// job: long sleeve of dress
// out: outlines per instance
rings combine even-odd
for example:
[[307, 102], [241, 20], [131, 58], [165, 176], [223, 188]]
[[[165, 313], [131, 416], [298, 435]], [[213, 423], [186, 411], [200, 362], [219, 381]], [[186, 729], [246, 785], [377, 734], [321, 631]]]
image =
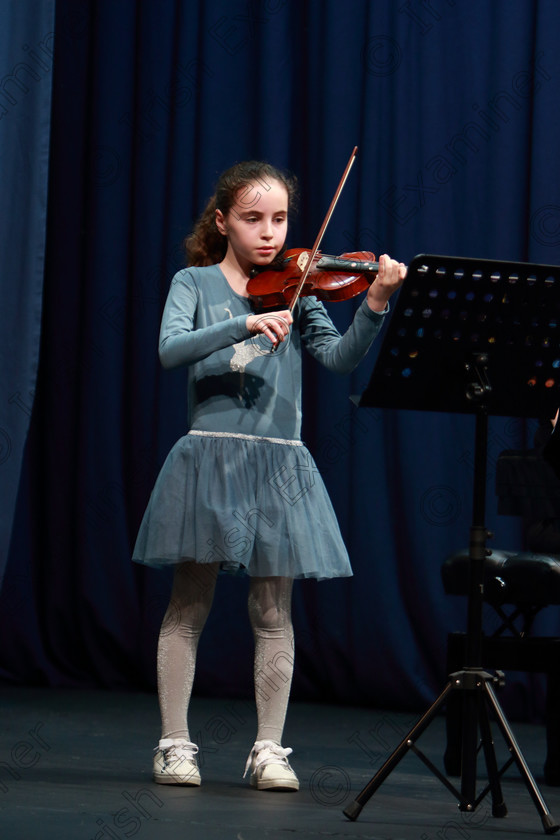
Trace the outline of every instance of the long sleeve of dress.
[[366, 354], [381, 328], [386, 312], [380, 313], [372, 312], [365, 299], [356, 311], [354, 319], [344, 334], [340, 334], [328, 316], [322, 304], [314, 298], [304, 298], [302, 302], [303, 306], [300, 318], [300, 328], [302, 341], [309, 353], [329, 370], [341, 374], [347, 374], [353, 371]]
[[159, 356], [163, 367], [167, 369], [183, 365], [190, 365], [209, 357], [213, 353], [246, 339], [251, 335], [246, 325], [246, 315], [237, 316], [206, 325], [196, 324], [196, 318], [200, 292], [196, 284], [188, 282], [187, 271], [181, 271], [173, 279], [166, 303], [162, 319], [159, 341]]

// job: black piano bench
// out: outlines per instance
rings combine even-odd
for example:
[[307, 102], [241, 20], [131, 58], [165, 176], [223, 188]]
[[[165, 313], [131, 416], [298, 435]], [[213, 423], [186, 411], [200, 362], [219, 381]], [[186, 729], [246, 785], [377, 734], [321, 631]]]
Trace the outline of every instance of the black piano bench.
[[[547, 784], [560, 786], [560, 637], [539, 637], [531, 635], [532, 625], [537, 614], [545, 607], [560, 604], [560, 555], [547, 555], [528, 552], [494, 551], [485, 559], [484, 578], [484, 600], [493, 610], [490, 616], [485, 615], [482, 640], [482, 668], [547, 673], [546, 717], [547, 753], [544, 765], [544, 777]], [[447, 745], [444, 757], [445, 771], [450, 775], [460, 775], [461, 757], [461, 732], [462, 698], [458, 692], [452, 692], [447, 703]], [[467, 596], [469, 583], [469, 551], [463, 550], [448, 557], [441, 570], [445, 594]], [[448, 635], [447, 654], [447, 674], [457, 672], [465, 665], [466, 637], [465, 632], [453, 632]]]

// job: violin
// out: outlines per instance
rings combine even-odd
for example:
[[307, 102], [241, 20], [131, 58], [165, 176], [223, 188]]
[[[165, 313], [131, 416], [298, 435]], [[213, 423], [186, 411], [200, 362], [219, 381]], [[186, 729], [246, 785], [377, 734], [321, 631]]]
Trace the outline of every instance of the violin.
[[323, 255], [317, 251], [313, 252], [308, 249], [293, 249], [285, 252], [282, 261], [278, 267], [268, 266], [256, 271], [247, 284], [248, 293], [258, 307], [264, 310], [279, 307], [292, 307], [296, 299], [301, 296], [314, 296], [323, 301], [343, 301], [351, 298], [366, 290], [377, 275], [379, 265], [373, 253], [364, 251], [335, 256]]
[[249, 294], [263, 309], [287, 305], [291, 312], [301, 295], [314, 295], [323, 300], [340, 301], [353, 297], [366, 289], [376, 277], [379, 267], [372, 252], [358, 252], [335, 257], [321, 255], [319, 251], [320, 244], [356, 156], [358, 147], [354, 147], [338, 186], [311, 250], [297, 249], [285, 253], [280, 269], [268, 266], [249, 279], [246, 287]]

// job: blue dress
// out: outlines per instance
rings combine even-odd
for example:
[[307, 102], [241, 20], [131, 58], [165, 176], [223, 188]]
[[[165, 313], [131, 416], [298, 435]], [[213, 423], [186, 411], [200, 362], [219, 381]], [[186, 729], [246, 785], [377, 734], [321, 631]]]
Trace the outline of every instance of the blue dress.
[[313, 297], [304, 297], [296, 304], [290, 337], [273, 354], [265, 337], [251, 335], [246, 326], [247, 315], [254, 313], [250, 301], [232, 290], [218, 265], [180, 270], [173, 278], [162, 320], [159, 351], [163, 367], [188, 366], [189, 432], [174, 444], [159, 474], [141, 524], [133, 555], [135, 561], [154, 566], [167, 566], [189, 559], [201, 563], [219, 562], [223, 570], [258, 576], [279, 576], [322, 579], [352, 575], [351, 566], [328, 494], [309, 451], [301, 441], [301, 356], [303, 347], [330, 370], [349, 374], [367, 352], [385, 317], [370, 310], [364, 299], [344, 337], [336, 330], [323, 305]]

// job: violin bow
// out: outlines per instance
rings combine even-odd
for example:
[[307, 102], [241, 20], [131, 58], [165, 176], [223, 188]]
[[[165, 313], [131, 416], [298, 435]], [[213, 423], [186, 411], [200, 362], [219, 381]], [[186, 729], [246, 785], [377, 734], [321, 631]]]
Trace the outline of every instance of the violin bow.
[[333, 213], [356, 156], [358, 147], [356, 145], [352, 152], [331, 203], [317, 235], [313, 248], [304, 269], [289, 306], [289, 311], [292, 312], [295, 305], [300, 296], [302, 290], [317, 253], [325, 231]]

